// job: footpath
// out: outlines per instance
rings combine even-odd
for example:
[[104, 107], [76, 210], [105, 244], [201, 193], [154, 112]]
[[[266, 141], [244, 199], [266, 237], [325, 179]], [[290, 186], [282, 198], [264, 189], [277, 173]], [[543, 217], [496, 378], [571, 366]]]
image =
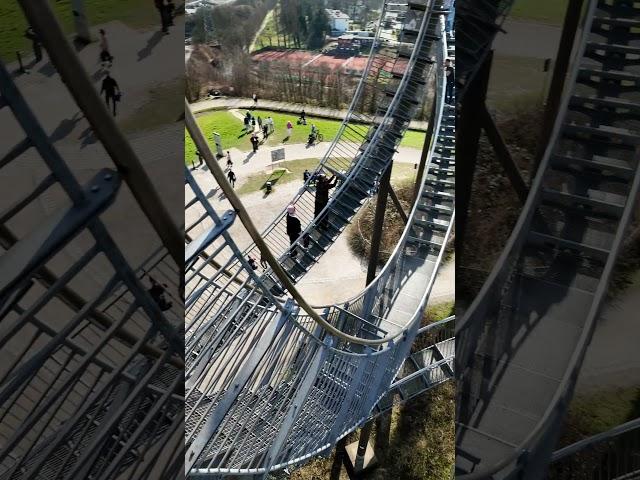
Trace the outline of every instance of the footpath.
[[[312, 116], [330, 119], [343, 120], [349, 111], [345, 109], [334, 109], [322, 107], [317, 107], [295, 103], [259, 99], [258, 104], [258, 109], [263, 109], [280, 112], [291, 112], [297, 115], [301, 112], [303, 108], [308, 116]], [[209, 111], [235, 109], [249, 109], [253, 107], [254, 103], [251, 98], [233, 97], [221, 97], [209, 100], [204, 100], [190, 104], [194, 114], [201, 114]], [[426, 131], [428, 126], [428, 121], [413, 121], [410, 122], [409, 130]]]

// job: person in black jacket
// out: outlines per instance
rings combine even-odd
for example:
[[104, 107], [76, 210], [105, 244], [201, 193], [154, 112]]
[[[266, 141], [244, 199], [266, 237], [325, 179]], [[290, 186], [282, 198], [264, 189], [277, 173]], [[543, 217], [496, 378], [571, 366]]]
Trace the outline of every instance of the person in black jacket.
[[287, 207], [286, 224], [286, 231], [288, 236], [290, 240], [290, 244], [292, 247], [291, 251], [291, 255], [294, 259], [297, 255], [297, 246], [294, 245], [294, 243], [301, 233], [302, 229], [300, 220], [297, 218], [295, 205], [292, 204]]
[[[316, 191], [314, 209], [314, 215], [316, 219], [328, 203], [329, 191], [330, 189], [335, 187], [337, 183], [337, 179], [335, 175], [328, 179], [324, 174], [318, 174], [316, 178]], [[328, 218], [326, 214], [318, 223], [319, 227], [324, 230], [328, 227]]]
[[119, 99], [120, 94], [120, 90], [118, 84], [115, 79], [112, 78], [108, 72], [107, 72], [103, 80], [101, 89], [101, 93], [105, 92], [105, 99], [108, 108], [111, 100], [112, 104], [113, 116], [116, 116], [116, 104]]
[[35, 59], [35, 63], [41, 62], [42, 58], [42, 48], [39, 37], [30, 25], [26, 30], [24, 36], [32, 42], [32, 48], [34, 53]]
[[446, 88], [445, 97], [445, 101], [447, 104], [451, 104], [455, 103], [454, 100], [455, 71], [450, 59], [446, 59], [445, 62]]

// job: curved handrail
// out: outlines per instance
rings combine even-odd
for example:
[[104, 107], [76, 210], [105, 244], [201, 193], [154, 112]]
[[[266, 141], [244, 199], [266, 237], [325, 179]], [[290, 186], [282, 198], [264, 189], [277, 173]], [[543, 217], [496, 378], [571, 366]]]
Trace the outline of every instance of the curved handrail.
[[[621, 228], [615, 237], [589, 312], [586, 318], [585, 323], [561, 380], [543, 415], [525, 439], [505, 458], [493, 465], [486, 467], [479, 471], [460, 476], [463, 480], [479, 480], [488, 478], [516, 461], [518, 457], [536, 438], [544, 433], [544, 427], [551, 423], [557, 406], [562, 404], [563, 398], [569, 395], [577, 379], [578, 368], [581, 364], [599, 312], [615, 262], [616, 255], [622, 245], [624, 228]], [[557, 116], [553, 131], [523, 210], [503, 251], [486, 281], [472, 304], [463, 317], [459, 328], [455, 329], [457, 337], [475, 322], [479, 322], [493, 297], [493, 290], [498, 287], [508, 274], [506, 266], [511, 264], [510, 260], [518, 254], [525, 240], [525, 229], [530, 225], [535, 211], [535, 206], [542, 192], [542, 181], [554, 149], [569, 105], [570, 97], [565, 95]], [[567, 88], [571, 88], [575, 83], [578, 73], [577, 63], [583, 56], [588, 37], [591, 33], [591, 25], [598, 0], [591, 0], [586, 15], [580, 40], [580, 46], [577, 50]], [[636, 176], [628, 198], [636, 198], [640, 187], [640, 174]], [[620, 220], [620, 225], [627, 225], [631, 218], [632, 209], [626, 208]]]
[[561, 460], [571, 455], [600, 442], [612, 439], [630, 431], [636, 430], [640, 430], [640, 417], [615, 427], [609, 430], [592, 436], [569, 445], [553, 453], [551, 461], [554, 462]]

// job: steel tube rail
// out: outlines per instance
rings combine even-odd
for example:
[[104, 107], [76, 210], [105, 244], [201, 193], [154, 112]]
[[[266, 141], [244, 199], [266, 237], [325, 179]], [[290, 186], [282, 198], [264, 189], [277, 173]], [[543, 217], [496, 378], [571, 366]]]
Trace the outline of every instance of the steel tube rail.
[[553, 453], [551, 460], [552, 463], [558, 461], [598, 443], [615, 438], [627, 432], [640, 429], [640, 417], [617, 426], [607, 431], [589, 437], [562, 448]]
[[93, 85], [87, 73], [65, 36], [47, 0], [18, 0], [28, 21], [35, 29], [42, 41], [54, 65], [97, 136], [111, 157], [118, 171], [131, 190], [140, 207], [171, 254], [176, 265], [182, 265], [184, 258], [183, 236], [174, 223], [155, 188], [152, 184], [133, 149], [117, 126], [113, 118], [108, 112]]

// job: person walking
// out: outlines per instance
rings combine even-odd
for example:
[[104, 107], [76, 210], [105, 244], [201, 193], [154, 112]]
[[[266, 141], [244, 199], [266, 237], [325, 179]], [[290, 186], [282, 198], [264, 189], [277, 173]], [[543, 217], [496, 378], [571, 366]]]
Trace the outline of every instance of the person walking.
[[164, 0], [154, 0], [154, 4], [160, 15], [161, 23], [161, 31], [166, 34], [168, 34], [167, 8]]
[[256, 118], [252, 116], [251, 119], [252, 131], [255, 131], [256, 123]]
[[107, 38], [106, 33], [104, 29], [99, 29], [100, 39], [99, 43], [100, 49], [100, 54], [99, 58], [103, 68], [111, 68], [113, 60], [113, 56], [111, 55]]
[[174, 26], [173, 18], [174, 18], [175, 5], [172, 0], [167, 0], [165, 7], [166, 9], [166, 13], [167, 19], [166, 17], [167, 25], [170, 26]]
[[257, 121], [259, 128], [259, 130], [263, 130], [262, 129], [263, 122], [261, 117], [259, 116], [257, 117]]
[[250, 118], [245, 116], [243, 120], [244, 124], [244, 128], [245, 132], [248, 132], [249, 128]]
[[231, 170], [233, 166], [233, 163], [231, 159], [230, 153], [231, 152], [227, 151], [227, 160], [226, 165], [229, 170]]
[[195, 153], [198, 159], [198, 165], [194, 166], [194, 169], [196, 169], [202, 165], [203, 163], [203, 157], [201, 153], [200, 153], [197, 149]]
[[271, 134], [275, 132], [275, 126], [273, 118], [270, 116], [268, 117], [269, 123], [269, 134]]
[[454, 36], [453, 28], [455, 16], [455, 0], [445, 0], [443, 5], [444, 9], [448, 11], [445, 24], [445, 31], [450, 37]]
[[39, 63], [42, 59], [42, 47], [39, 36], [38, 36], [30, 25], [26, 30], [24, 36], [32, 42], [32, 48], [35, 58], [35, 63]]
[[455, 103], [454, 100], [455, 71], [450, 59], [446, 59], [445, 62], [446, 87], [445, 96], [445, 101], [447, 104], [451, 104]]
[[263, 138], [266, 140], [268, 136], [269, 132], [269, 128], [268, 125], [265, 120], [265, 123], [262, 128], [263, 134]]
[[255, 153], [258, 151], [259, 141], [259, 140], [256, 133], [255, 133], [251, 136], [251, 140], [250, 138], [253, 148], [253, 152]]
[[300, 221], [296, 215], [296, 206], [292, 204], [287, 207], [286, 224], [286, 231], [290, 241], [291, 250], [290, 254], [293, 259], [297, 256], [297, 247], [295, 244], [296, 239], [300, 236], [302, 230]]
[[287, 138], [291, 138], [293, 127], [292, 122], [290, 121], [288, 121], [286, 125], [287, 129]]
[[258, 97], [256, 93], [255, 92], [252, 96], [253, 100], [253, 107], [254, 109], [257, 108], [258, 101]]
[[108, 71], [103, 80], [101, 89], [101, 93], [105, 92], [105, 99], [108, 108], [109, 106], [109, 102], [112, 101], [112, 106], [113, 116], [116, 116], [116, 104], [120, 97], [121, 93], [118, 84], [110, 75]]
[[[335, 175], [328, 179], [323, 173], [317, 175], [316, 180], [316, 192], [314, 206], [314, 217], [317, 218], [328, 203], [329, 191], [330, 189], [335, 187], [337, 183], [337, 179]], [[326, 214], [318, 223], [320, 229], [326, 230], [328, 226], [328, 218]]]
[[235, 188], [236, 176], [234, 172], [230, 169], [227, 175], [228, 180], [232, 187], [233, 188]]

